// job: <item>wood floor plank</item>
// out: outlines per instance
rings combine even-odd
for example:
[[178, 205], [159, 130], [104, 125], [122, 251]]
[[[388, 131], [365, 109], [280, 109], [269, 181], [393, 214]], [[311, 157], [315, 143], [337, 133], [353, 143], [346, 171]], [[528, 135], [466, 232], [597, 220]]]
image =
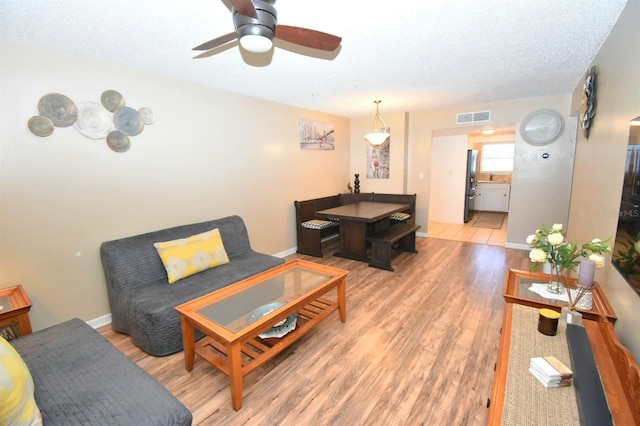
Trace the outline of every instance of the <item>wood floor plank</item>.
[[[192, 372], [185, 371], [182, 352], [161, 358], [148, 355], [133, 345], [128, 336], [115, 332], [108, 325], [100, 329], [103, 335], [135, 362], [157, 379], [193, 412], [195, 425], [375, 425], [416, 425], [429, 424], [484, 425], [487, 418], [486, 403], [491, 394], [504, 302], [501, 295], [504, 276], [509, 268], [527, 269], [529, 265], [528, 252], [496, 246], [432, 238], [416, 238], [418, 254], [402, 253], [393, 258], [394, 272], [371, 268], [365, 263], [335, 257], [329, 254], [322, 258], [294, 255], [286, 259], [300, 258], [349, 270], [347, 281], [347, 323], [341, 323], [336, 311], [290, 347], [244, 378], [243, 408], [236, 413], [231, 407], [230, 392], [226, 376], [197, 356]], [[328, 299], [335, 300], [335, 295], [329, 293]], [[333, 253], [334, 246], [324, 252]]]

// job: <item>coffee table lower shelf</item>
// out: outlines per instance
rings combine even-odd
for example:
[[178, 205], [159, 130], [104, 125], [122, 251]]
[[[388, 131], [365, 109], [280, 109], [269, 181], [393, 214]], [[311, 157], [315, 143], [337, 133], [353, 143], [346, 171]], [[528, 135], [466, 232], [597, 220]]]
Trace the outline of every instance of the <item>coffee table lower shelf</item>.
[[[237, 342], [225, 342], [221, 339], [216, 339], [216, 335], [207, 335], [195, 343], [194, 353], [199, 356], [224, 373], [229, 377], [234, 409], [238, 410], [241, 406], [242, 390], [242, 378], [274, 357], [307, 333], [313, 327], [339, 308], [339, 303], [320, 297], [301, 308], [297, 310], [298, 314], [296, 328], [281, 338], [262, 338], [258, 335], [248, 336]], [[185, 359], [187, 370], [192, 370], [194, 358]], [[200, 330], [206, 334], [208, 330]]]
[[[323, 298], [319, 298], [298, 311], [299, 313], [295, 329], [281, 338], [271, 338], [263, 339], [258, 336], [250, 337], [241, 343], [240, 349], [242, 356], [242, 376], [246, 375], [277, 355], [305, 334], [314, 326], [338, 308], [337, 303]], [[217, 341], [212, 337], [206, 336], [196, 343], [195, 353], [226, 374], [231, 376], [231, 368], [229, 362], [229, 346]]]

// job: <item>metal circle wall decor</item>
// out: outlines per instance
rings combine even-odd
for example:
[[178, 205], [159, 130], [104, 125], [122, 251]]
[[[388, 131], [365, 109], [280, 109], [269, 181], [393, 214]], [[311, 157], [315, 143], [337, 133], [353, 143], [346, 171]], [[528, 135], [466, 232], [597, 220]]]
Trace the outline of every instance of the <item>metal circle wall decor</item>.
[[28, 121], [28, 129], [35, 135], [41, 137], [51, 136], [55, 127], [67, 127], [73, 125], [76, 130], [85, 137], [92, 139], [106, 139], [107, 145], [111, 150], [120, 153], [128, 151], [131, 145], [130, 136], [135, 136], [141, 133], [145, 126], [153, 123], [155, 119], [153, 111], [147, 107], [143, 107], [137, 110], [126, 106], [124, 98], [120, 93], [114, 90], [105, 90], [100, 97], [100, 103], [88, 101], [82, 102], [77, 105], [67, 96], [57, 93], [51, 93], [43, 96], [38, 103], [38, 110], [41, 114], [31, 117]]
[[56, 93], [50, 93], [41, 98], [38, 104], [38, 110], [40, 114], [50, 119], [55, 127], [67, 127], [72, 125], [77, 119], [77, 108], [75, 104], [71, 99], [64, 95]]
[[587, 74], [585, 78], [585, 82], [583, 86], [580, 119], [580, 125], [583, 130], [584, 137], [588, 139], [591, 126], [594, 117], [596, 113], [597, 104], [596, 95], [596, 89], [597, 71], [595, 66], [592, 66]]
[[113, 119], [116, 129], [126, 135], [133, 136], [137, 135], [143, 131], [144, 124], [138, 113], [135, 109], [128, 107], [123, 107], [118, 109], [114, 112]]
[[153, 112], [150, 108], [146, 107], [141, 107], [138, 111], [140, 117], [145, 125], [149, 125], [153, 123], [155, 119], [154, 113]]
[[53, 123], [50, 119], [46, 117], [41, 115], [31, 117], [28, 121], [28, 127], [31, 132], [35, 135], [41, 137], [45, 137], [50, 135], [54, 132], [54, 127]]
[[126, 152], [130, 147], [130, 140], [128, 136], [124, 134], [117, 130], [114, 130], [107, 135], [106, 140], [108, 147], [114, 151], [119, 153]]
[[101, 95], [101, 102], [104, 107], [110, 112], [115, 112], [118, 108], [122, 108], [126, 105], [124, 97], [118, 92], [114, 90], [105, 90]]
[[109, 133], [114, 130], [114, 123], [111, 115], [102, 105], [95, 102], [81, 102], [78, 106], [78, 118], [74, 124], [75, 129], [80, 133], [85, 136], [92, 139], [101, 139], [106, 138]]

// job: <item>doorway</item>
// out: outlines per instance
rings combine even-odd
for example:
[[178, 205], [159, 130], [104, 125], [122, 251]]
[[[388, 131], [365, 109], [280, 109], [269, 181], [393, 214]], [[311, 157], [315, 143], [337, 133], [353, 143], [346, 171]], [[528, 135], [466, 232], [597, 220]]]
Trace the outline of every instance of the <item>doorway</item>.
[[[507, 241], [508, 217], [508, 200], [505, 208], [490, 203], [491, 195], [495, 192], [501, 195], [510, 194], [511, 170], [483, 171], [479, 160], [477, 166], [477, 187], [486, 192], [486, 206], [474, 199], [470, 220], [464, 224], [464, 204], [467, 150], [473, 149], [481, 153], [484, 145], [508, 142], [513, 144], [515, 140], [515, 125], [499, 128], [491, 135], [483, 134], [480, 128], [466, 129], [466, 133], [460, 135], [460, 129], [434, 131], [432, 139], [431, 162], [428, 233], [430, 237], [492, 245], [505, 246]], [[498, 228], [485, 228], [477, 225], [476, 222], [483, 211], [503, 211], [504, 219]], [[505, 200], [504, 195], [499, 200]]]

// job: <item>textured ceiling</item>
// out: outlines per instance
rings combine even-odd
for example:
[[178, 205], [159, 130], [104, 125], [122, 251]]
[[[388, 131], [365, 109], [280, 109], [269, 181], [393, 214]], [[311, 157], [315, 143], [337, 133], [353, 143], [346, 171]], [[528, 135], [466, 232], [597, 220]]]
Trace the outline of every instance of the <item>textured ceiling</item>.
[[0, 36], [4, 39], [76, 53], [184, 79], [210, 86], [296, 106], [352, 117], [373, 115], [375, 99], [382, 99], [381, 111], [418, 111], [442, 107], [557, 94], [570, 92], [580, 80], [626, 4], [627, 0], [456, 0], [349, 0], [281, 0], [276, 3], [279, 23], [313, 29], [341, 36], [342, 44], [334, 58], [318, 58], [319, 52], [277, 41], [273, 52], [259, 55], [242, 51], [237, 43], [209, 57], [194, 59], [193, 47], [209, 39], [234, 31], [230, 12], [222, 0], [0, 0]]

